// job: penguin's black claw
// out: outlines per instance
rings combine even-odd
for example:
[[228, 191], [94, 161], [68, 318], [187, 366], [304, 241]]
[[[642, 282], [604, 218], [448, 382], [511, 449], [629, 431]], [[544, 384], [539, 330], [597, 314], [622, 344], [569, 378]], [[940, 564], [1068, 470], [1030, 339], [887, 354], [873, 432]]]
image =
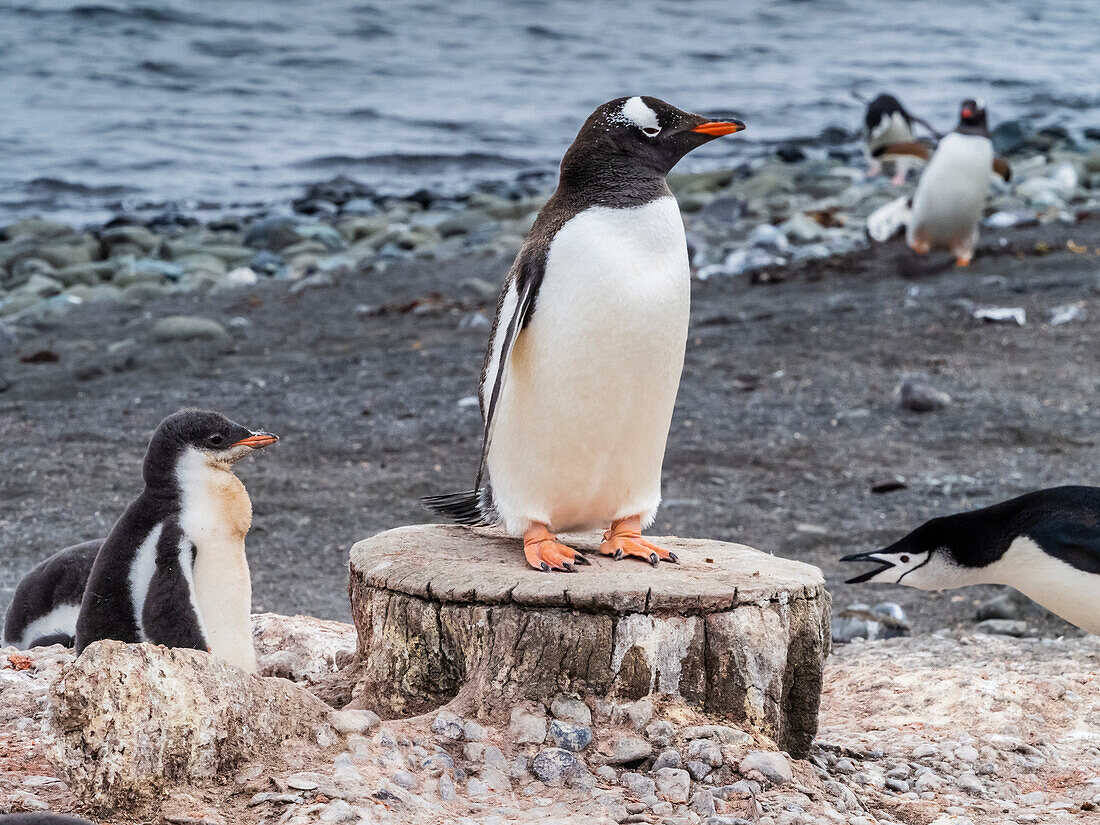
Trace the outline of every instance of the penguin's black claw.
[[667, 558], [664, 559], [664, 561], [676, 564], [680, 564], [677, 555], [669, 551]]
[[649, 563], [653, 566], [658, 566], [660, 559], [656, 553], [651, 553], [649, 557]]
[[540, 563], [540, 570], [543, 572], [550, 572], [552, 567], [546, 562], [544, 561]]
[[623, 550], [620, 548], [615, 551], [613, 558], [616, 560], [621, 560], [623, 557]]
[[583, 554], [577, 553], [574, 559], [574, 564], [581, 565], [592, 565], [591, 561], [587, 559]]
[[572, 563], [568, 562], [563, 562], [562, 565], [565, 571], [568, 572], [573, 573], [577, 572], [575, 567]]

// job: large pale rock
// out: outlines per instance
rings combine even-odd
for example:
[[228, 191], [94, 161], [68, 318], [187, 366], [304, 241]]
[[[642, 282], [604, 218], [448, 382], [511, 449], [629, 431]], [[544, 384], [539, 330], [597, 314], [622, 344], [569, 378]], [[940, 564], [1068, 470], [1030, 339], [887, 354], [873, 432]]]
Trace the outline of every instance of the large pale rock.
[[805, 754], [816, 730], [823, 668], [829, 645], [829, 598], [819, 569], [767, 555], [743, 546], [712, 541], [670, 538], [653, 539], [676, 552], [682, 564], [655, 567], [631, 560], [615, 561], [593, 554], [598, 537], [566, 537], [571, 545], [587, 552], [592, 564], [575, 574], [544, 574], [526, 567], [519, 542], [493, 531], [443, 526], [417, 526], [388, 531], [354, 545], [351, 552], [350, 597], [358, 638], [361, 680], [355, 691], [357, 704], [388, 716], [421, 714], [456, 700], [464, 711], [490, 715], [527, 699], [550, 703], [558, 694], [589, 693], [627, 701], [653, 694], [675, 695], [702, 712], [754, 728], [793, 754]]
[[318, 749], [328, 737], [336, 738], [326, 718], [331, 708], [287, 680], [255, 676], [199, 651], [105, 641], [91, 645], [75, 661], [64, 667], [49, 691], [49, 723], [55, 739], [48, 756], [73, 792], [91, 808], [105, 812], [132, 811], [155, 802], [173, 785], [213, 785], [246, 762], [279, 765], [285, 748], [300, 753]]
[[354, 626], [346, 623], [299, 615], [287, 616], [272, 613], [252, 614], [252, 630], [259, 671], [263, 676], [275, 676], [309, 684], [321, 682], [339, 671], [354, 660], [356, 648], [356, 634]]

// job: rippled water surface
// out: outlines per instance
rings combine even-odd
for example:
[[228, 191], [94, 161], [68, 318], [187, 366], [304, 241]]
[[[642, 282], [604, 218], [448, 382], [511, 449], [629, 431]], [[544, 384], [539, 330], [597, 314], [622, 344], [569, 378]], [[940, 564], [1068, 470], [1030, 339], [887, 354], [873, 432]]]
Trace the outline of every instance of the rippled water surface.
[[749, 2], [644, 0], [627, 4], [586, 0], [386, 2], [271, 0], [100, 2], [0, 0], [0, 217], [37, 212], [86, 223], [118, 210], [175, 206], [188, 210], [220, 211], [288, 201], [304, 183], [347, 173], [384, 191], [461, 190], [482, 179], [509, 179], [523, 170], [553, 168], [584, 116], [606, 98], [649, 93], [696, 111], [737, 114], [751, 126], [745, 136], [711, 145], [691, 163], [717, 163], [772, 141], [815, 136], [831, 125], [855, 131], [861, 111], [848, 92], [892, 90], [917, 112], [948, 129], [958, 100], [973, 93], [986, 98], [994, 120], [1021, 117], [1073, 127], [1100, 126], [1100, 26], [1090, 0], [979, 2], [843, 0]]

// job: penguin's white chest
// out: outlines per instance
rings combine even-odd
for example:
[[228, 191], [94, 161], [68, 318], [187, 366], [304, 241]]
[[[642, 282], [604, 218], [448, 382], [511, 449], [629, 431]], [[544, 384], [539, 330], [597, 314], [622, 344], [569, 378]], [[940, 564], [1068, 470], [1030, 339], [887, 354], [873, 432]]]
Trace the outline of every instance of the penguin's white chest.
[[1100, 575], [1084, 572], [1046, 553], [1031, 539], [1023, 537], [1016, 539], [1002, 558], [982, 570], [983, 581], [1010, 585], [1044, 607], [1088, 632], [1100, 635]]
[[868, 147], [872, 151], [883, 146], [910, 141], [914, 138], [912, 130], [908, 122], [900, 112], [894, 112], [882, 118], [876, 126], [871, 129], [867, 139]]
[[914, 197], [907, 237], [911, 246], [916, 243], [952, 247], [972, 243], [988, 192], [993, 159], [992, 142], [983, 136], [952, 133], [943, 138], [920, 178]]
[[[496, 505], [508, 530], [519, 533], [533, 521], [549, 524], [554, 531], [606, 526], [614, 519], [637, 514], [649, 523], [659, 503], [661, 466], [684, 358], [689, 316], [690, 277], [683, 223], [675, 199], [671, 196], [631, 209], [592, 208], [568, 221], [550, 245], [544, 276], [528, 326], [519, 336], [506, 372], [488, 463]], [[514, 294], [505, 301], [514, 307]]]
[[245, 538], [251, 523], [251, 504], [243, 484], [229, 470], [212, 468], [199, 455], [185, 457], [180, 463], [179, 480], [182, 496], [180, 521], [184, 534], [196, 549], [191, 578], [193, 598], [205, 636], [213, 654], [244, 669], [255, 672], [257, 668], [251, 630], [251, 585], [245, 550]]

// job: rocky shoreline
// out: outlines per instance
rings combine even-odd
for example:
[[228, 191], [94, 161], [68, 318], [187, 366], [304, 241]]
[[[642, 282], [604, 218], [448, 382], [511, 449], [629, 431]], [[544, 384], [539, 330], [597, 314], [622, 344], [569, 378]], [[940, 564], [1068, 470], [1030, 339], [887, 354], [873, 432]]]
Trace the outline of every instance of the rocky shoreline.
[[[0, 324], [53, 324], [80, 304], [120, 301], [133, 306], [176, 291], [242, 289], [266, 280], [290, 280], [298, 290], [326, 284], [339, 272], [380, 273], [393, 263], [414, 260], [451, 260], [466, 255], [513, 256], [554, 184], [552, 176], [531, 173], [506, 184], [486, 185], [459, 197], [443, 197], [424, 190], [405, 197], [380, 196], [367, 184], [342, 177], [312, 186], [286, 211], [224, 218], [204, 224], [175, 212], [146, 219], [121, 215], [100, 227], [78, 228], [30, 217], [0, 229]], [[866, 247], [866, 219], [874, 210], [912, 189], [913, 182], [899, 188], [884, 177], [867, 178], [865, 159], [850, 148], [790, 145], [734, 168], [669, 177], [688, 226], [692, 266], [699, 280], [763, 272], [803, 261], [828, 258]], [[1100, 209], [1100, 146], [1077, 142], [1067, 133], [1051, 128], [1027, 137], [1009, 128], [993, 136], [1014, 167], [1012, 184], [994, 184], [984, 223], [994, 229], [1056, 221], [1069, 224]]]
[[[309, 740], [281, 750], [259, 749], [224, 774], [198, 761], [190, 764], [190, 783], [176, 775], [171, 794], [155, 807], [159, 822], [304, 825], [317, 822], [470, 823], [662, 823], [666, 825], [789, 825], [903, 823], [950, 825], [1086, 822], [1100, 809], [1100, 701], [1092, 684], [1100, 656], [1097, 637], [1016, 640], [976, 633], [938, 633], [929, 637], [850, 644], [836, 651], [827, 666], [820, 730], [807, 760], [793, 760], [764, 739], [699, 716], [675, 699], [654, 697], [626, 704], [589, 697], [560, 696], [550, 703], [492, 709], [479, 719], [463, 718], [445, 709], [406, 720], [382, 720], [369, 711], [331, 711], [306, 726]], [[93, 765], [87, 768], [114, 779], [89, 785], [69, 744], [66, 787], [50, 760], [58, 738], [49, 713], [82, 676], [68, 650], [0, 651], [0, 690], [4, 698], [0, 732], [0, 812], [82, 809], [74, 792], [103, 800], [120, 776]], [[321, 694], [355, 649], [355, 628], [340, 623], [265, 615], [254, 622], [262, 673], [295, 679], [300, 687]], [[178, 668], [170, 651], [140, 645], [135, 655], [151, 657], [151, 676]], [[196, 730], [212, 724], [226, 700], [206, 695]], [[263, 682], [229, 704], [258, 701], [250, 692], [294, 690], [284, 682]], [[219, 665], [203, 655], [185, 652], [197, 677]], [[148, 811], [116, 811], [111, 822], [148, 821]], [[137, 713], [133, 735], [141, 735], [141, 707], [122, 704], [118, 713]], [[258, 742], [285, 735], [257, 725]]]

